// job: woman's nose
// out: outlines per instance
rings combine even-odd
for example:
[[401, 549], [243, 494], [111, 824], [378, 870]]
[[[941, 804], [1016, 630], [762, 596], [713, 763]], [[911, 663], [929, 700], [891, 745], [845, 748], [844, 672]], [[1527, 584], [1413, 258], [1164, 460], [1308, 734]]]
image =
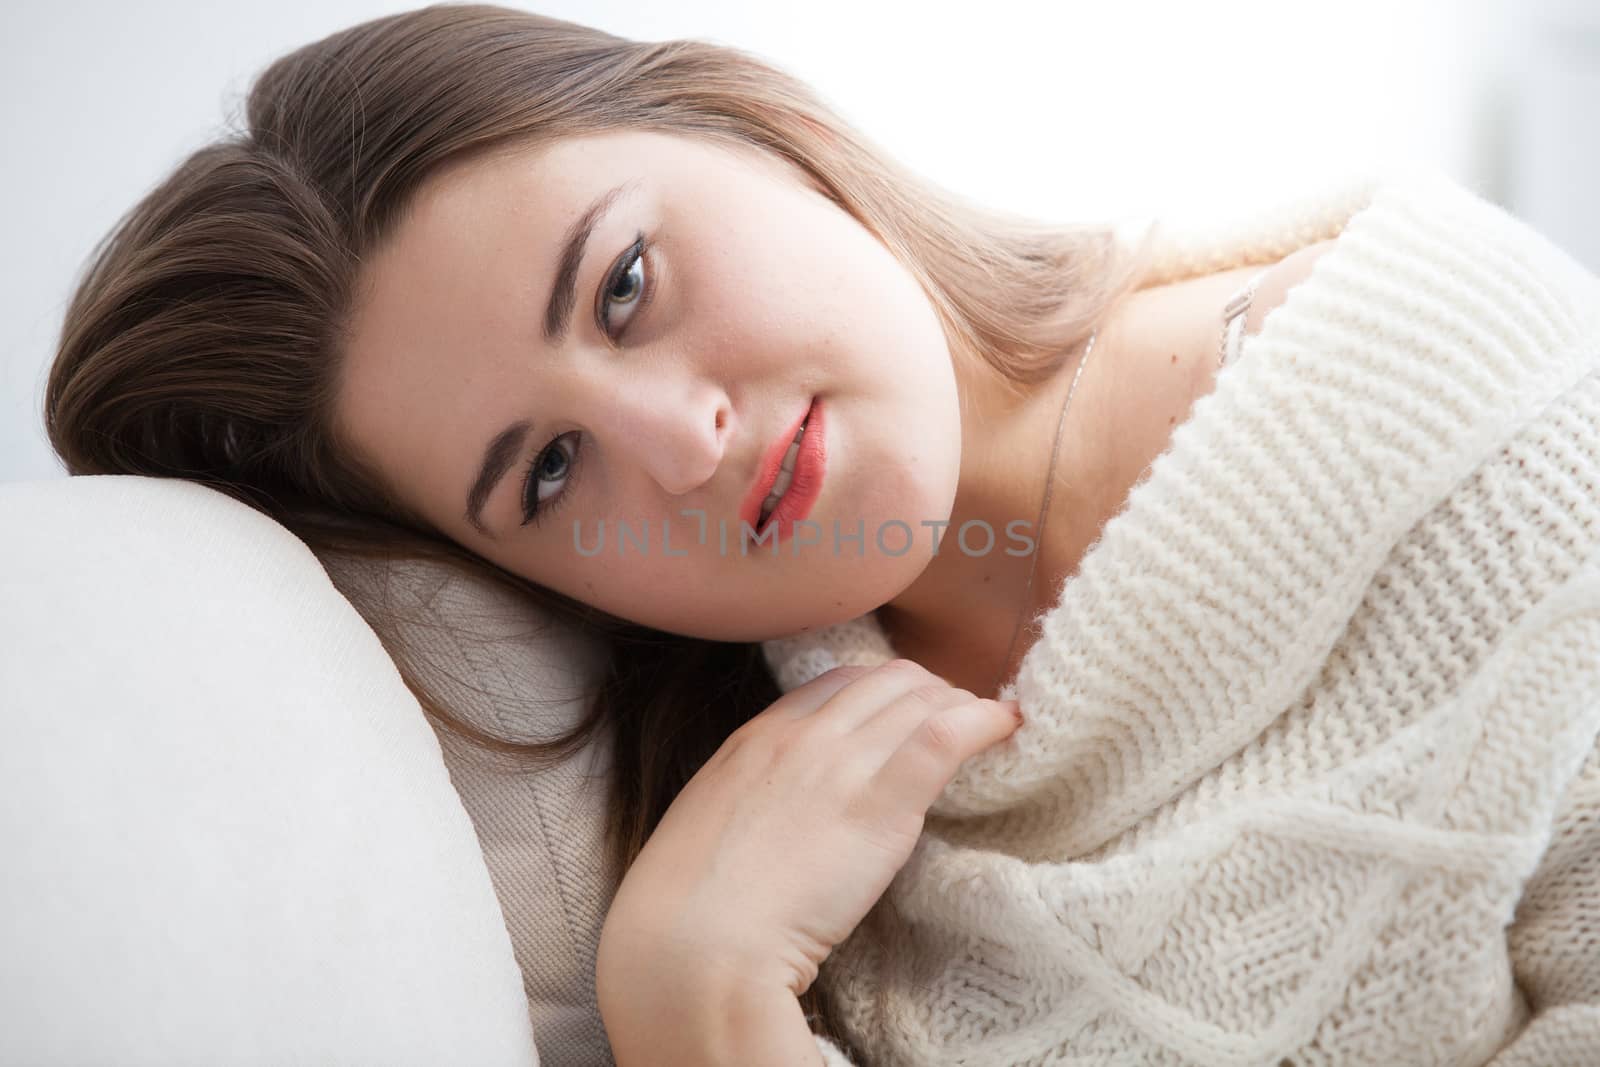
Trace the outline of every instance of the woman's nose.
[[723, 389], [707, 381], [688, 379], [663, 380], [653, 375], [619, 384], [610, 420], [619, 443], [665, 491], [676, 496], [688, 493], [709, 481], [722, 461], [731, 426], [731, 406]]

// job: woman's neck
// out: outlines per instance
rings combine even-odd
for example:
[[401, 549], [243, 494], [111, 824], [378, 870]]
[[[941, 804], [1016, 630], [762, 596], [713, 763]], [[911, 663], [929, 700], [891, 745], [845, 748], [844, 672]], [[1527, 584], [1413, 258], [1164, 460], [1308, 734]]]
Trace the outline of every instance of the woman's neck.
[[[1010, 679], [1036, 634], [1026, 623], [1054, 605], [1062, 585], [1166, 445], [1195, 402], [1214, 382], [1222, 305], [1259, 266], [1249, 266], [1135, 292], [1121, 299], [1101, 325], [1063, 422], [1047, 517], [1038, 522], [1061, 406], [1085, 353], [1082, 342], [1049, 379], [1019, 398], [989, 365], [975, 358], [956, 360], [962, 407], [962, 464], [955, 503], [935, 556], [915, 581], [875, 613], [897, 654], [917, 661], [947, 680], [982, 696], [994, 696], [997, 678]], [[964, 552], [957, 532], [976, 519], [994, 533], [994, 545], [984, 552], [987, 536], [982, 525], [969, 528]], [[1025, 624], [1010, 658], [1006, 654], [1020, 612]], [[1007, 524], [1017, 521], [1018, 537], [1007, 535]]]

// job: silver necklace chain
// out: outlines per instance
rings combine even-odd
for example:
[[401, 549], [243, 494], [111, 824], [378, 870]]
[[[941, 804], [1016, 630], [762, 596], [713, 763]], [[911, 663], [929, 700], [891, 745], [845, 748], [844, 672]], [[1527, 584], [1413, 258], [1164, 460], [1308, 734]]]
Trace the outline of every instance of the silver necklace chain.
[[1010, 661], [1028, 611], [1029, 598], [1039, 555], [1043, 552], [1043, 534], [1053, 487], [1053, 476], [1058, 456], [1062, 429], [1067, 411], [1085, 365], [1093, 348], [1098, 330], [1090, 335], [1083, 357], [1078, 366], [1059, 415], [1039, 518], [1034, 525], [1038, 535], [1035, 551], [1031, 555], [1028, 575], [1015, 627], [998, 675], [990, 688], [998, 693], [999, 687], [1005, 676], [1006, 666]]

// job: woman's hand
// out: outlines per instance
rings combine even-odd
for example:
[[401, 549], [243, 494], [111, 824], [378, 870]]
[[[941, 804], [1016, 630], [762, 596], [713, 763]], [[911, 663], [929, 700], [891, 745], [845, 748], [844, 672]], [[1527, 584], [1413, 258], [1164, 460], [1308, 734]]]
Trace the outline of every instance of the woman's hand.
[[912, 661], [899, 659], [875, 668], [838, 667], [793, 690], [736, 730], [680, 792], [622, 881], [603, 928], [597, 963], [598, 983], [708, 980], [708, 988], [733, 988], [717, 981], [775, 983], [799, 995], [810, 986], [827, 954], [855, 928], [907, 861], [923, 827], [926, 812], [968, 757], [1010, 736], [1022, 720], [1015, 701], [991, 701], [952, 686]]

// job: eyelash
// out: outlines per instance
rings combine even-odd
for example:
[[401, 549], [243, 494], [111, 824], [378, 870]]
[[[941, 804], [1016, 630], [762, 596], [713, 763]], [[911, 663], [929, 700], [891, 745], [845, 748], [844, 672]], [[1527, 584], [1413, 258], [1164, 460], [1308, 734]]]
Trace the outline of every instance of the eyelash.
[[561, 439], [571, 434], [557, 434], [536, 454], [527, 467], [523, 482], [524, 526], [536, 526], [556, 511], [572, 492], [579, 466], [578, 457], [582, 449], [581, 443], [568, 459], [568, 470], [561, 491], [554, 497], [542, 503], [536, 503], [531, 510], [528, 503], [530, 499], [536, 500], [536, 473], [542, 466], [544, 460]]
[[[523, 526], [537, 526], [557, 510], [572, 492], [578, 469], [582, 446], [573, 452], [568, 461], [569, 468], [561, 492], [543, 504], [537, 503], [536, 473], [549, 453], [566, 434], [556, 434], [536, 453], [527, 466], [522, 480]], [[598, 317], [602, 331], [613, 343], [619, 338], [610, 335], [609, 306], [604, 300], [622, 278], [629, 274], [637, 263], [644, 261], [653, 243], [639, 230], [633, 243], [604, 282], [600, 295], [602, 302]], [[655, 292], [647, 272], [642, 283], [643, 288], [632, 318], [643, 314]]]

